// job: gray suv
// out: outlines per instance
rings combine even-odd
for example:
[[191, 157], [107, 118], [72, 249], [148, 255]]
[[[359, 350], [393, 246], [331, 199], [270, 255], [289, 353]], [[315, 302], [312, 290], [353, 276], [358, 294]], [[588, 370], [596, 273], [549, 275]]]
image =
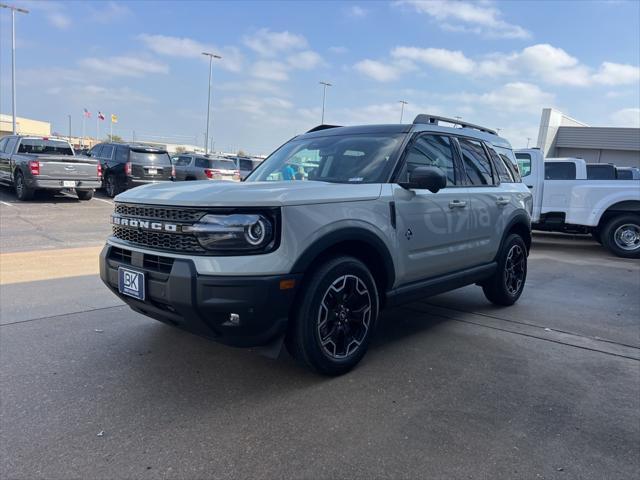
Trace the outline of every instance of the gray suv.
[[472, 284], [480, 285], [490, 302], [509, 306], [518, 300], [525, 285], [530, 238], [531, 194], [520, 180], [511, 145], [492, 130], [442, 117], [419, 115], [411, 125], [383, 125], [340, 127], [319, 126], [286, 142], [240, 183], [224, 182], [170, 183], [144, 186], [117, 196], [112, 220], [113, 232], [101, 254], [100, 275], [105, 284], [135, 311], [197, 334], [234, 346], [264, 346], [275, 352], [283, 342], [291, 354], [303, 364], [322, 374], [339, 375], [353, 368], [365, 355], [381, 309]]
[[172, 159], [175, 170], [175, 180], [221, 180], [240, 181], [240, 175], [235, 163], [229, 159], [196, 154], [183, 153]]

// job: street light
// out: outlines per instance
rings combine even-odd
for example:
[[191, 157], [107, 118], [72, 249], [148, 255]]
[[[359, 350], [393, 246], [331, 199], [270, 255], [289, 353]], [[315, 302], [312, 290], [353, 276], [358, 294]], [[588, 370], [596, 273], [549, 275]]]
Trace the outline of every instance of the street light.
[[319, 84], [323, 85], [323, 93], [322, 108], [321, 123], [323, 126], [324, 122], [325, 105], [326, 95], [326, 88], [332, 86], [332, 84], [328, 82], [324, 81], [320, 81]]
[[402, 125], [403, 118], [404, 106], [408, 104], [409, 103], [403, 100], [400, 100], [399, 103], [401, 103], [401, 107], [400, 122]]
[[212, 63], [213, 59], [221, 59], [222, 57], [218, 55], [212, 53], [206, 52], [202, 52], [202, 54], [209, 57], [209, 77], [208, 92], [207, 115], [207, 120], [205, 138], [205, 154], [208, 154], [208, 141], [209, 135], [210, 115], [211, 93], [212, 69]]
[[0, 3], [0, 8], [7, 8], [11, 10], [12, 14], [12, 124], [13, 134], [17, 135], [16, 112], [16, 90], [15, 67], [15, 11], [26, 14], [30, 11], [21, 8]]

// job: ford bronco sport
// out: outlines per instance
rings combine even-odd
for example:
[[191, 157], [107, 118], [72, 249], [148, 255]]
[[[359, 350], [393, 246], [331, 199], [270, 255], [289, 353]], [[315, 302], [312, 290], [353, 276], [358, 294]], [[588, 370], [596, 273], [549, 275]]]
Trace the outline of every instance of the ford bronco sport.
[[489, 129], [447, 118], [419, 115], [411, 125], [385, 125], [338, 127], [322, 125], [283, 144], [241, 183], [205, 181], [148, 185], [117, 195], [112, 220], [113, 232], [101, 254], [100, 275], [105, 284], [135, 311], [203, 336], [234, 346], [280, 346], [283, 339], [292, 356], [321, 374], [336, 375], [347, 372], [361, 360], [368, 347], [381, 309], [475, 283], [482, 287], [487, 298], [497, 305], [511, 305], [520, 297], [526, 280], [530, 235], [531, 194], [521, 181], [510, 144]]

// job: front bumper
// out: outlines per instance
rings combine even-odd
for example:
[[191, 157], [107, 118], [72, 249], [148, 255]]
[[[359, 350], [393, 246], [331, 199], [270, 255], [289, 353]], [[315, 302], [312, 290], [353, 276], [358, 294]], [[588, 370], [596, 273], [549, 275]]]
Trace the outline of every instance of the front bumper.
[[[101, 181], [97, 179], [92, 180], [58, 179], [50, 179], [32, 178], [27, 180], [27, 184], [29, 188], [36, 189], [49, 189], [58, 190], [66, 188], [75, 188], [81, 190], [97, 189], [101, 187]], [[75, 187], [65, 187], [62, 181], [74, 181], [76, 185]]]
[[[281, 280], [294, 280], [296, 286], [300, 283], [301, 275], [249, 276], [221, 276], [199, 275], [192, 261], [187, 259], [156, 256], [105, 245], [100, 256], [100, 275], [103, 282], [135, 311], [163, 322], [228, 345], [247, 347], [265, 345], [285, 332], [296, 289], [281, 289]], [[118, 269], [121, 266], [146, 273], [146, 300], [142, 301], [118, 293]], [[231, 314], [236, 314], [239, 318], [235, 322]]]

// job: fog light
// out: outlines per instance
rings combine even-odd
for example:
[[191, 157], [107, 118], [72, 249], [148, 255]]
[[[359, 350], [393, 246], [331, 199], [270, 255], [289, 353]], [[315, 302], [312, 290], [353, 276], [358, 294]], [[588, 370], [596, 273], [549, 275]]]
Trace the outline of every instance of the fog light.
[[229, 318], [229, 323], [233, 324], [234, 325], [239, 325], [240, 321], [240, 315], [236, 313], [230, 313]]

